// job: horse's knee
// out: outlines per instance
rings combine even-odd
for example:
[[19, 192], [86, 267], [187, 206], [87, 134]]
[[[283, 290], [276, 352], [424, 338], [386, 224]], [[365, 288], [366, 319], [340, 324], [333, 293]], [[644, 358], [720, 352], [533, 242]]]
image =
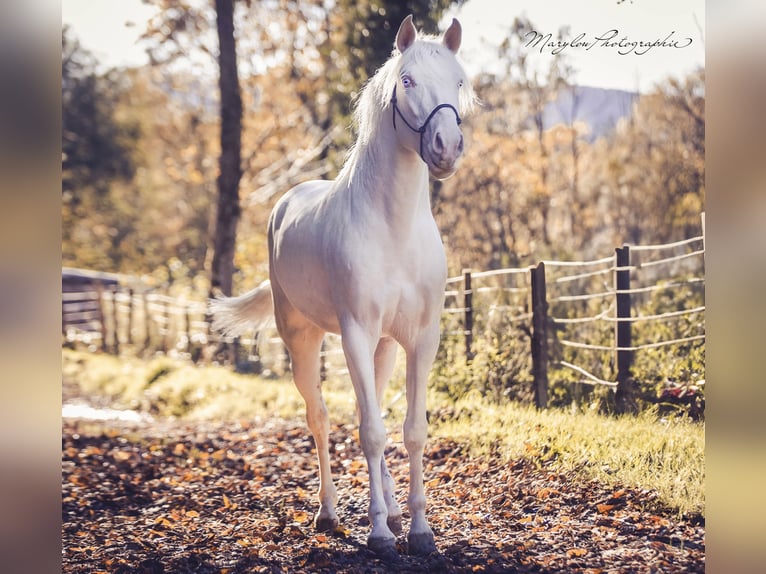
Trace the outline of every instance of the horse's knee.
[[407, 450], [409, 453], [423, 451], [427, 437], [427, 422], [424, 418], [423, 420], [407, 420], [404, 425], [403, 432], [404, 443]]
[[363, 451], [366, 456], [378, 456], [382, 455], [385, 447], [386, 437], [385, 427], [381, 420], [362, 420], [359, 429], [361, 446]]

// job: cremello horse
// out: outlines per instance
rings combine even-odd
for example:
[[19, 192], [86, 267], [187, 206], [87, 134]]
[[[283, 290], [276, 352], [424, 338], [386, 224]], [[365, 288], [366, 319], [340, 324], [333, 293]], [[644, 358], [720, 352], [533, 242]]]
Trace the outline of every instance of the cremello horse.
[[427, 432], [426, 409], [426, 381], [439, 344], [439, 328], [446, 278], [446, 262], [443, 247], [430, 207], [429, 174], [443, 180], [454, 173], [463, 151], [460, 114], [469, 110], [474, 98], [466, 74], [455, 57], [461, 42], [461, 25], [454, 19], [442, 39], [420, 38], [409, 15], [397, 31], [394, 54], [364, 86], [354, 111], [359, 135], [336, 181], [311, 181], [298, 185], [282, 197], [273, 210], [269, 223], [270, 280], [242, 296], [211, 301], [215, 328], [232, 335], [257, 326], [273, 314], [291, 358], [294, 380], [307, 405], [307, 423], [315, 439], [320, 471], [319, 508], [314, 525], [322, 531], [338, 526], [336, 489], [332, 479], [328, 445], [329, 419], [321, 391], [319, 353], [325, 332], [339, 333], [358, 404], [360, 441], [369, 470], [370, 491], [368, 547], [383, 555], [395, 553], [395, 534], [401, 533], [401, 510], [395, 498], [394, 483], [383, 458], [386, 434], [379, 407], [382, 391], [392, 371], [398, 342], [406, 351], [406, 416], [402, 431], [410, 465], [409, 507], [411, 519], [408, 541], [409, 553], [426, 554], [435, 550], [434, 537], [426, 519], [422, 459]]

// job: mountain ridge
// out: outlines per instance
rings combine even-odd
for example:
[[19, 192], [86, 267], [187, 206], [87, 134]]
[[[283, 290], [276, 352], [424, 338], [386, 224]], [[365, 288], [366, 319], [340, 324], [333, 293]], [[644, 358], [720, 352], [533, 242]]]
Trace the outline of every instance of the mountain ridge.
[[620, 120], [631, 116], [634, 104], [641, 95], [637, 92], [632, 92], [623, 90], [588, 86], [574, 86], [560, 91], [556, 100], [548, 103], [543, 110], [543, 128], [547, 130], [559, 124], [570, 125], [575, 122], [585, 123], [589, 128], [589, 132], [584, 138], [591, 142], [612, 132]]

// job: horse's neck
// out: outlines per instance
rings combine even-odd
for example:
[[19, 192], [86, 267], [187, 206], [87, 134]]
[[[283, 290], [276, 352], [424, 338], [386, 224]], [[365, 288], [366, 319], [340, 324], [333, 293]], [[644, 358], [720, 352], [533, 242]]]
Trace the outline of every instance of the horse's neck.
[[352, 160], [356, 164], [344, 174], [347, 179], [343, 186], [352, 196], [355, 203], [361, 200], [373, 210], [376, 217], [381, 217], [390, 229], [392, 234], [403, 239], [409, 236], [412, 229], [417, 223], [419, 218], [430, 214], [430, 201], [428, 189], [428, 173], [425, 164], [415, 152], [401, 147], [391, 124], [383, 119], [370, 139], [357, 149]]

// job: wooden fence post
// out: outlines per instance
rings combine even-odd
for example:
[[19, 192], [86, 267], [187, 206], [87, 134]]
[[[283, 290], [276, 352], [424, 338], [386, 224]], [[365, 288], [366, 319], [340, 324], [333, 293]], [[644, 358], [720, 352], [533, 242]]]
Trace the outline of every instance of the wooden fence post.
[[106, 321], [104, 311], [104, 304], [103, 300], [104, 292], [103, 285], [100, 281], [96, 284], [98, 308], [98, 314], [101, 336], [101, 349], [103, 352], [107, 352], [107, 336]]
[[[170, 314], [169, 301], [163, 298], [161, 320], [160, 319], [161, 341], [161, 350], [163, 354], [166, 354], [168, 349], [168, 340], [170, 329]], [[162, 330], [164, 324], [164, 332]]]
[[615, 342], [616, 350], [615, 361], [617, 369], [617, 386], [615, 398], [617, 412], [622, 413], [635, 411], [635, 401], [633, 395], [633, 382], [631, 376], [631, 368], [633, 360], [633, 352], [627, 349], [632, 346], [631, 325], [630, 319], [631, 313], [630, 277], [630, 255], [629, 246], [625, 245], [615, 249], [615, 268], [616, 312], [617, 321], [615, 325]]
[[464, 326], [465, 348], [466, 363], [470, 362], [475, 357], [472, 349], [473, 339], [473, 311], [472, 296], [473, 294], [471, 282], [471, 269], [463, 269], [464, 283], [463, 291], [464, 297]]
[[134, 296], [134, 289], [129, 287], [128, 292], [128, 305], [127, 326], [126, 341], [128, 345], [132, 346], [134, 342], [132, 333], [133, 329], [134, 319], [134, 304], [133, 300]]
[[548, 310], [544, 263], [540, 262], [537, 266], [530, 268], [531, 277], [532, 319], [532, 326], [531, 349], [533, 368], [535, 403], [538, 409], [547, 408], [548, 398], [548, 370], [547, 311]]
[[115, 355], [119, 355], [119, 326], [118, 307], [117, 302], [118, 286], [113, 286], [110, 290], [112, 301], [112, 311], [113, 333], [113, 352]]
[[143, 351], [149, 351], [151, 344], [151, 313], [148, 293], [145, 290], [142, 294], [144, 317], [144, 338]]
[[184, 328], [186, 339], [186, 344], [185, 348], [186, 352], [191, 353], [192, 349], [192, 344], [191, 337], [192, 339], [191, 327], [190, 306], [187, 301], [184, 307]]

